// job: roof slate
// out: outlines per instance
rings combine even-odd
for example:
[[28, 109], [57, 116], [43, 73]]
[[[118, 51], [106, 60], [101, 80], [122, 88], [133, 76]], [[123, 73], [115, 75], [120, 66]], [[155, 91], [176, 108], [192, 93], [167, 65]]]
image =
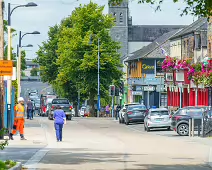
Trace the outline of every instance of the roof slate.
[[184, 25], [133, 25], [128, 27], [129, 42], [152, 42], [164, 34], [174, 30], [178, 30], [179, 29], [187, 27]]
[[181, 31], [171, 38], [171, 39], [175, 39], [180, 37], [191, 33], [195, 31], [199, 31], [203, 29], [207, 29], [207, 18], [199, 18], [199, 19], [183, 29], [181, 30], [183, 31]]
[[[160, 37], [155, 40], [155, 41], [139, 50], [136, 51], [131, 54], [133, 55], [129, 57], [126, 61], [129, 61], [145, 57], [147, 55], [152, 51], [163, 44], [164, 43], [177, 33], [182, 30], [180, 29], [176, 29], [178, 30], [169, 31], [171, 32], [166, 33]], [[162, 53], [161, 54], [162, 56]]]

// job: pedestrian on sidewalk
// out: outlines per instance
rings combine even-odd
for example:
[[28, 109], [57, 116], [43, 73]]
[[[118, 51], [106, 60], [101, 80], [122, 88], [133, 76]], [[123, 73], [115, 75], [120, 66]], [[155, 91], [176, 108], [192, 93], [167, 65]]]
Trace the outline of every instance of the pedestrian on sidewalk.
[[56, 110], [54, 112], [54, 118], [53, 116], [54, 120], [54, 124], [56, 132], [56, 134], [57, 142], [62, 141], [62, 133], [63, 125], [66, 124], [66, 117], [65, 113], [61, 108], [60, 106], [56, 106]]
[[105, 109], [106, 113], [106, 117], [109, 117], [110, 113], [110, 105], [108, 104]]
[[11, 140], [15, 140], [13, 139], [13, 135], [15, 135], [18, 130], [20, 133], [21, 140], [26, 140], [24, 136], [24, 99], [21, 97], [18, 98], [18, 103], [15, 107], [14, 109], [15, 113], [15, 115], [13, 127], [12, 133], [10, 133], [9, 138]]
[[33, 115], [33, 104], [31, 100], [29, 99], [28, 98], [27, 107], [27, 119], [28, 119], [32, 120], [33, 116], [32, 113]]
[[118, 120], [119, 112], [121, 110], [121, 106], [118, 104], [116, 108], [116, 120]]

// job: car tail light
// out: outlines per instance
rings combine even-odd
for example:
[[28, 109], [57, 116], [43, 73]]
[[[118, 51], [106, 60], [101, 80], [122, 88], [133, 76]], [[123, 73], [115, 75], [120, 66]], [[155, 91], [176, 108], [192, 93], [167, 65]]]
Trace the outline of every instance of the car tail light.
[[133, 114], [133, 112], [127, 112], [128, 116], [129, 115]]
[[71, 110], [74, 108], [71, 106], [68, 108]]
[[180, 119], [181, 118], [183, 117], [181, 116], [176, 116], [174, 117], [176, 121]]
[[54, 106], [52, 106], [51, 108], [53, 111], [54, 107]]

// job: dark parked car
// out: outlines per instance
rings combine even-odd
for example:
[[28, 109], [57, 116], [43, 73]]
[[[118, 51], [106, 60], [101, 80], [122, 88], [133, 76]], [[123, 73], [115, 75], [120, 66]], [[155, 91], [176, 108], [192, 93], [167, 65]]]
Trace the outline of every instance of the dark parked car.
[[124, 121], [126, 125], [129, 125], [129, 123], [142, 122], [144, 122], [144, 119], [147, 113], [147, 109], [145, 105], [134, 105], [132, 106], [128, 106], [126, 113], [124, 115]]
[[201, 123], [202, 116], [205, 110], [204, 108], [200, 107], [186, 107], [178, 110], [175, 114], [171, 116], [171, 128], [175, 131], [181, 136], [188, 136], [189, 134], [189, 119], [194, 118], [194, 122], [196, 126], [197, 123]]
[[58, 98], [54, 99], [53, 99], [49, 106], [50, 108], [49, 115], [48, 113], [48, 118], [51, 120], [53, 120], [53, 116], [55, 109], [56, 111], [56, 106], [61, 106], [62, 110], [64, 111], [66, 115], [66, 119], [71, 120], [72, 118], [72, 110], [73, 108], [68, 99]]

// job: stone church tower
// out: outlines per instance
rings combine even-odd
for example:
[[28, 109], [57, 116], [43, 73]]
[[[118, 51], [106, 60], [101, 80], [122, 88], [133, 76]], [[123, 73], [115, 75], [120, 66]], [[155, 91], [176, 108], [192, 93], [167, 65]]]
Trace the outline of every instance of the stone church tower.
[[112, 39], [116, 41], [121, 43], [121, 47], [120, 51], [121, 55], [121, 60], [123, 61], [124, 58], [127, 57], [128, 53], [128, 21], [129, 15], [128, 0], [123, 0], [123, 2], [119, 5], [114, 6], [110, 5], [109, 6], [109, 14], [111, 14], [114, 16], [115, 20], [116, 21], [114, 21], [116, 25], [111, 29], [111, 35]]

